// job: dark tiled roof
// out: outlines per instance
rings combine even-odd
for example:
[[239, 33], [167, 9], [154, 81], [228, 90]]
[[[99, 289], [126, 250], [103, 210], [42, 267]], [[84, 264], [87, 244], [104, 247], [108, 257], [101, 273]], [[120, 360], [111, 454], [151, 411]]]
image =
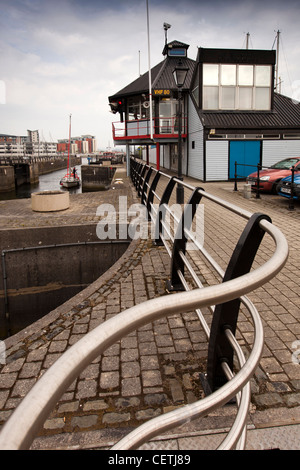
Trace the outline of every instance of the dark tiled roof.
[[[179, 59], [176, 57], [166, 57], [164, 60], [151, 69], [152, 88], [177, 89], [172, 73]], [[115, 94], [109, 97], [109, 101], [113, 101], [123, 97], [145, 93], [149, 93], [149, 74], [147, 72]], [[183, 65], [188, 67], [189, 69], [184, 87], [185, 90], [190, 88], [191, 81], [195, 65], [195, 61], [188, 58], [180, 58]]]
[[238, 112], [234, 111], [228, 112], [218, 112], [200, 111], [199, 113], [202, 123], [205, 127], [212, 128], [232, 129], [235, 128], [254, 129], [295, 128], [300, 129], [300, 104], [285, 96], [275, 93], [274, 96], [274, 107], [273, 111], [267, 112], [268, 111], [261, 112], [257, 111], [247, 112]]

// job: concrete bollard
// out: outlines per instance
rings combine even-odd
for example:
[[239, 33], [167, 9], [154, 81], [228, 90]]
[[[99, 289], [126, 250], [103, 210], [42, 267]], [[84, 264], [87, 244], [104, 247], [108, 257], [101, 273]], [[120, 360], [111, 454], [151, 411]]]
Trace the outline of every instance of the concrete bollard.
[[251, 184], [245, 184], [244, 187], [244, 198], [249, 199], [251, 198]]
[[48, 212], [59, 211], [64, 210], [69, 208], [69, 193], [61, 191], [45, 191], [41, 192], [31, 193], [31, 206], [33, 211], [42, 212]]

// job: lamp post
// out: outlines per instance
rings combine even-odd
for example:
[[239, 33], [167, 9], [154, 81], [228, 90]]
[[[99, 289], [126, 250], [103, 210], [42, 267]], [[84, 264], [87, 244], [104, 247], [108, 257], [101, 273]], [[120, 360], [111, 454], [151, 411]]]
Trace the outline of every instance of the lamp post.
[[[173, 76], [178, 89], [178, 179], [182, 181], [183, 180], [182, 173], [182, 108], [181, 104], [182, 100], [182, 89], [189, 69], [183, 66], [181, 60], [177, 65], [173, 71]], [[176, 201], [179, 205], [184, 203], [184, 190], [182, 184], [177, 184], [176, 195]]]

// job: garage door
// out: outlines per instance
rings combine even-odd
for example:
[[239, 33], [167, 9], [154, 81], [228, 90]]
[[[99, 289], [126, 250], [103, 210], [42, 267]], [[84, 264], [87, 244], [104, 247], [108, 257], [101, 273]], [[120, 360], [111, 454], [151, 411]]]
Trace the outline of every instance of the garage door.
[[235, 162], [237, 162], [237, 172], [238, 178], [244, 178], [256, 170], [261, 158], [261, 141], [230, 141], [229, 168], [229, 178], [232, 179], [235, 177]]

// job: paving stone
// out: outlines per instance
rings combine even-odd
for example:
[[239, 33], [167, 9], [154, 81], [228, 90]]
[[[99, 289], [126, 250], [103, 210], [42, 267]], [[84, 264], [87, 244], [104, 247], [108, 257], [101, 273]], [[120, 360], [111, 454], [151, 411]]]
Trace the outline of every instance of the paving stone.
[[169, 383], [171, 391], [171, 393], [173, 401], [174, 404], [185, 401], [184, 400], [184, 396], [181, 385], [180, 384], [177, 379], [169, 379]]
[[136, 378], [126, 378], [122, 379], [121, 384], [121, 390], [122, 396], [126, 397], [129, 396], [135, 396], [140, 394], [141, 392], [141, 386], [140, 379], [135, 377]]
[[108, 408], [110, 406], [103, 400], [93, 400], [95, 401], [90, 401], [86, 402], [83, 406], [83, 411], [89, 411], [104, 410]]
[[44, 429], [53, 430], [57, 429], [61, 429], [65, 426], [65, 422], [63, 418], [52, 418], [54, 419], [49, 419], [45, 421], [44, 426], [43, 424]]
[[113, 371], [115, 372], [105, 372], [101, 373], [100, 380], [100, 387], [103, 389], [112, 389], [119, 386], [119, 372], [117, 371]]
[[131, 417], [130, 413], [105, 413], [102, 419], [103, 423], [110, 424], [117, 424], [127, 422], [129, 421]]
[[82, 399], [85, 398], [95, 397], [97, 393], [97, 384], [96, 380], [81, 380], [80, 382], [79, 380], [77, 387], [76, 398]]
[[87, 416], [83, 416], [73, 417], [71, 420], [71, 424], [73, 428], [79, 427], [80, 429], [89, 428], [93, 426], [97, 423], [98, 419], [98, 415], [85, 415]]

